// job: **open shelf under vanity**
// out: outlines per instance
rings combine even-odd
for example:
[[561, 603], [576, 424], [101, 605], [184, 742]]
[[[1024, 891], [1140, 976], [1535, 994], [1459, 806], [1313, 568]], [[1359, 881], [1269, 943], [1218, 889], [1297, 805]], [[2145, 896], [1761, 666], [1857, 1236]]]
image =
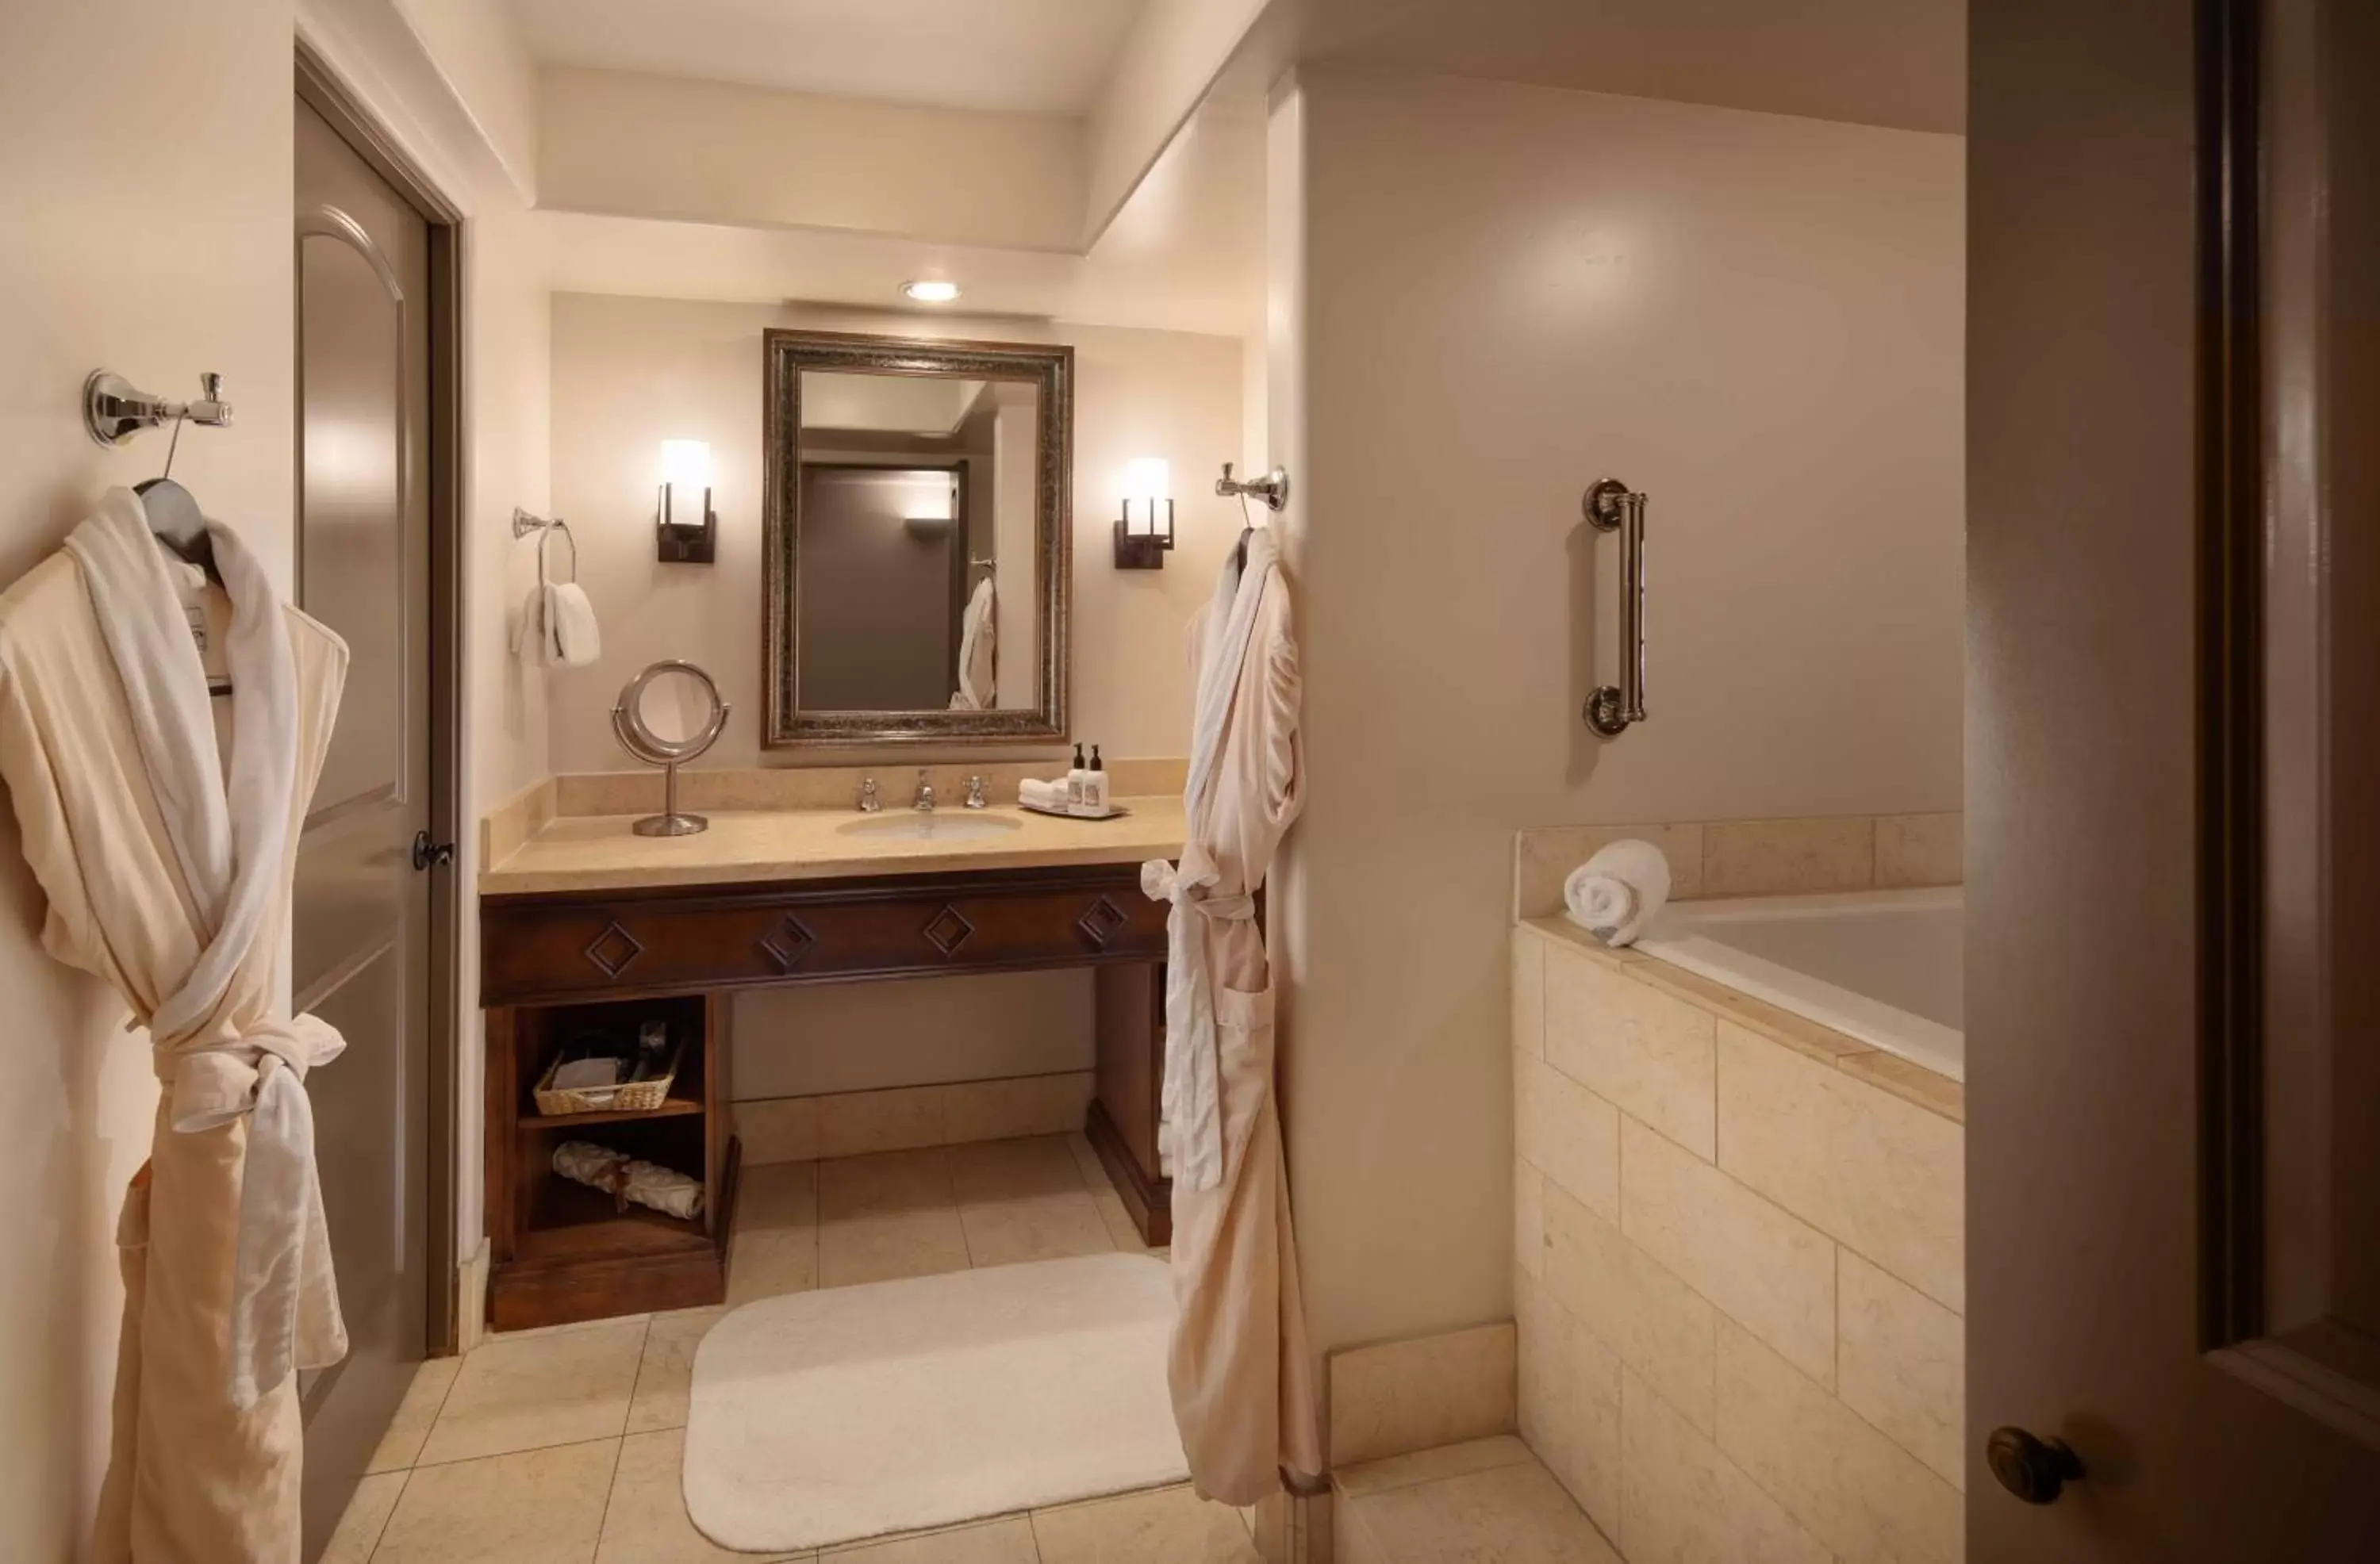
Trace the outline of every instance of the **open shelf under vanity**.
[[[489, 1124], [488, 1202], [492, 1252], [490, 1317], [496, 1329], [510, 1329], [718, 1302], [723, 1294], [725, 1254], [736, 1168], [728, 1074], [728, 996], [717, 993], [511, 1007], [488, 1012]], [[566, 1038], [597, 1027], [632, 1036], [638, 1023], [664, 1020], [679, 1057], [668, 1096], [655, 1107], [550, 1115], [540, 1110], [534, 1086]], [[552, 1168], [554, 1148], [569, 1140], [585, 1140], [700, 1179], [705, 1189], [701, 1212], [687, 1219], [618, 1200], [610, 1193], [564, 1178]]]

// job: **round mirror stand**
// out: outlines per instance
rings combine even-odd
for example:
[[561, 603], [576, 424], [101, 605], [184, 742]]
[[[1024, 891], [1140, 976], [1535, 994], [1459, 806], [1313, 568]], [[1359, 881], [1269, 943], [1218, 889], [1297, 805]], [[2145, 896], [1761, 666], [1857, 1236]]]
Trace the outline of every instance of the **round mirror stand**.
[[[703, 816], [679, 812], [677, 806], [676, 773], [679, 765], [694, 760], [709, 749], [722, 733], [730, 709], [709, 674], [698, 666], [681, 660], [664, 660], [646, 667], [625, 685], [611, 714], [615, 734], [628, 753], [646, 763], [664, 767], [663, 812], [634, 821], [632, 830], [639, 836], [674, 837], [698, 834], [709, 827]], [[696, 682], [709, 708], [696, 731], [681, 738], [669, 738], [655, 731], [645, 705], [649, 697], [660, 699], [667, 684], [682, 680]]]

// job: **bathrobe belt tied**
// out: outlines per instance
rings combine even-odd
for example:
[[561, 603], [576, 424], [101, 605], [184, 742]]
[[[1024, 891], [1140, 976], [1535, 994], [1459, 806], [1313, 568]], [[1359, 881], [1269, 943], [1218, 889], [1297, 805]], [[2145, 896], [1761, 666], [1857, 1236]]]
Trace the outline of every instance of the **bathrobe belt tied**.
[[1185, 1012], [1188, 1024], [1168, 1024], [1160, 1113], [1173, 1158], [1172, 1178], [1192, 1192], [1214, 1188], [1222, 1179], [1223, 1153], [1215, 999], [1204, 925], [1208, 922], [1245, 922], [1256, 917], [1253, 894], [1210, 894], [1220, 874], [1210, 856], [1193, 843], [1186, 847], [1179, 867], [1159, 859], [1143, 864], [1142, 890], [1152, 900], [1168, 901], [1168, 1017]]
[[346, 1341], [332, 1278], [328, 1233], [316, 1161], [310, 1100], [303, 1084], [307, 1072], [337, 1057], [346, 1045], [338, 1031], [317, 1016], [269, 1017], [248, 1033], [224, 1042], [160, 1052], [161, 1076], [170, 1071], [173, 1130], [185, 1134], [212, 1131], [245, 1116], [249, 1121], [238, 1218], [231, 1321], [230, 1392], [237, 1406], [251, 1406], [296, 1369], [326, 1366], [344, 1355]]

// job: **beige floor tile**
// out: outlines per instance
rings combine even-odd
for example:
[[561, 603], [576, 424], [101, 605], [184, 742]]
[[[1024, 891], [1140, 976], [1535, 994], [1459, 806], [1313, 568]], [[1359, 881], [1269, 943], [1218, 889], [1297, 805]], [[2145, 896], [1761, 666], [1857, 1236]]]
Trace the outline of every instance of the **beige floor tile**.
[[407, 1474], [401, 1470], [367, 1474], [358, 1482], [318, 1564], [368, 1564], [406, 1484]]
[[767, 1297], [808, 1291], [820, 1286], [820, 1230], [815, 1226], [735, 1232], [730, 1247], [726, 1304], [732, 1308]]
[[1094, 1193], [1094, 1202], [1113, 1247], [1124, 1253], [1159, 1253], [1148, 1248], [1120, 1196], [1111, 1190], [1104, 1187]]
[[1025, 1516], [1017, 1515], [978, 1523], [825, 1550], [820, 1558], [859, 1564], [1036, 1564], [1037, 1555], [1032, 1527]]
[[777, 1559], [807, 1556], [743, 1554], [716, 1546], [698, 1531], [686, 1513], [682, 1492], [683, 1433], [681, 1428], [630, 1436], [623, 1441], [603, 1518], [595, 1564], [712, 1564], [739, 1559]]
[[645, 1316], [627, 1321], [539, 1336], [502, 1338], [480, 1347], [466, 1358], [419, 1459], [425, 1465], [614, 1437], [624, 1432], [648, 1328]]
[[854, 1219], [950, 1209], [955, 1205], [948, 1153], [941, 1146], [831, 1158], [819, 1165], [818, 1206], [820, 1222], [829, 1224]]
[[1110, 1181], [1095, 1149], [1082, 1132], [1075, 1131], [1062, 1137], [1087, 1186], [1096, 1191], [1110, 1185]]
[[743, 1170], [736, 1193], [734, 1226], [735, 1231], [771, 1231], [815, 1225], [819, 1216], [817, 1163], [804, 1161], [749, 1167]]
[[1443, 1560], [1493, 1560], [1497, 1564], [1619, 1564], [1619, 1557], [1545, 1468], [1533, 1461], [1389, 1490], [1349, 1502], [1341, 1523], [1361, 1526], [1376, 1546], [1377, 1556], [1394, 1564], [1431, 1564]]
[[971, 1264], [978, 1267], [1113, 1252], [1115, 1244], [1091, 1194], [1079, 1189], [1071, 1192], [962, 1206], [961, 1218]]
[[630, 1435], [684, 1426], [686, 1421], [692, 1362], [701, 1338], [727, 1311], [726, 1306], [664, 1313], [651, 1318], [625, 1424]]
[[1249, 1532], [1234, 1508], [1200, 1499], [1184, 1485], [1034, 1512], [1031, 1523], [1043, 1564], [1126, 1564], [1160, 1560], [1172, 1564], [1259, 1564]]
[[819, 1231], [819, 1286], [838, 1287], [968, 1269], [971, 1262], [960, 1214], [955, 1206], [825, 1223]]
[[963, 1206], [1065, 1194], [1087, 1193], [1085, 1180], [1062, 1136], [1050, 1135], [982, 1142], [949, 1147], [948, 1157], [953, 1197]]
[[411, 1466], [419, 1457], [464, 1361], [461, 1357], [431, 1358], [420, 1364], [366, 1469], [374, 1473], [404, 1470]]
[[588, 1564], [594, 1557], [621, 1440], [602, 1439], [419, 1469], [410, 1474], [373, 1556], [373, 1564]]

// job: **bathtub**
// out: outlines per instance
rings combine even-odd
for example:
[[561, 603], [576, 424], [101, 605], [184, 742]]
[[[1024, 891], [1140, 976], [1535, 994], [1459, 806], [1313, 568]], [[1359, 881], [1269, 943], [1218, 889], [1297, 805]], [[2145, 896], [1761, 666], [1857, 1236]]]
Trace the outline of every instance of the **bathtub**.
[[1956, 1081], [1963, 1082], [1962, 979], [1963, 895], [1953, 888], [1679, 903], [1663, 909], [1636, 949], [1890, 1052]]

